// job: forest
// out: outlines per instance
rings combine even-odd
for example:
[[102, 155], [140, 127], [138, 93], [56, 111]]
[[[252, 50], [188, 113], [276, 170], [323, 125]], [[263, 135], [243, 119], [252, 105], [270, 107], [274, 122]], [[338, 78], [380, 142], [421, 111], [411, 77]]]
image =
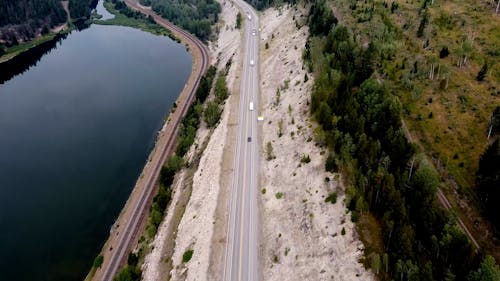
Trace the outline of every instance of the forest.
[[222, 9], [216, 0], [140, 0], [141, 4], [147, 6], [151, 6], [153, 10], [163, 17], [175, 24], [187, 30], [195, 35], [199, 38], [204, 41], [208, 40], [211, 34], [211, 25], [218, 21], [218, 15]]
[[[0, 0], [0, 56], [4, 48], [13, 46], [23, 42], [27, 42], [41, 35], [47, 34], [53, 28], [66, 22], [67, 16], [60, 0]], [[97, 0], [69, 0], [69, 7], [72, 20], [84, 17], [90, 16], [91, 5], [96, 6]]]
[[[378, 238], [379, 243], [365, 244], [366, 250], [364, 263], [374, 271], [381, 280], [500, 280], [500, 271], [492, 258], [476, 251], [456, 223], [454, 216], [439, 206], [436, 194], [440, 178], [432, 163], [409, 142], [402, 127], [403, 106], [397, 95], [391, 93], [390, 84], [377, 77], [377, 67], [383, 64], [388, 58], [382, 42], [374, 40], [361, 45], [351, 29], [338, 23], [326, 1], [320, 0], [313, 3], [310, 10], [308, 23], [311, 35], [306, 44], [304, 59], [310, 71], [314, 73], [315, 80], [310, 103], [312, 114], [320, 126], [315, 132], [315, 143], [329, 148], [330, 154], [326, 162], [325, 169], [332, 171], [338, 166], [348, 179], [347, 204], [354, 221], [362, 228], [372, 225], [369, 234], [373, 240]], [[489, 196], [496, 187], [493, 182], [498, 183], [498, 165], [490, 165], [498, 162], [498, 141], [492, 145], [481, 161], [489, 168], [479, 175]], [[484, 277], [484, 271], [492, 273], [491, 277]]]
[[59, 0], [0, 0], [0, 43], [2, 42], [7, 46], [17, 45], [20, 41], [23, 42], [30, 40], [40, 33], [44, 34], [48, 33], [49, 29], [66, 21], [66, 14]]

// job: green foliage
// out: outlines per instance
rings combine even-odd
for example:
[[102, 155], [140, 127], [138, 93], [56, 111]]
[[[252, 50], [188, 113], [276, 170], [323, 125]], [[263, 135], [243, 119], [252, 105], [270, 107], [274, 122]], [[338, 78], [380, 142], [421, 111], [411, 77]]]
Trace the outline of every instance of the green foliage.
[[483, 81], [485, 78], [487, 74], [488, 70], [488, 64], [485, 62], [480, 70], [477, 75], [476, 78], [477, 81]]
[[376, 273], [374, 274], [379, 274], [380, 269], [381, 267], [381, 263], [380, 256], [377, 254], [373, 254], [371, 260], [371, 269]]
[[182, 262], [185, 263], [189, 262], [191, 259], [193, 255], [194, 251], [195, 250], [189, 249], [185, 251], [182, 258]]
[[168, 186], [172, 184], [175, 174], [181, 168], [184, 163], [184, 161], [181, 157], [177, 155], [173, 155], [168, 158], [165, 166], [163, 166], [160, 172], [160, 183], [164, 185], [164, 186]]
[[139, 257], [138, 254], [131, 252], [130, 252], [127, 259], [127, 264], [131, 266], [137, 266], [139, 261]]
[[277, 192], [275, 195], [276, 199], [280, 199], [283, 198], [284, 194], [281, 192]]
[[491, 133], [492, 134], [494, 135], [500, 133], [500, 106], [497, 106], [494, 110], [490, 119]]
[[445, 58], [449, 55], [449, 51], [448, 47], [444, 47], [440, 50], [439, 55], [440, 58]]
[[[116, 25], [133, 27], [148, 32], [159, 35], [167, 36], [177, 42], [181, 41], [173, 35], [169, 30], [157, 24], [152, 16], [146, 16], [142, 13], [137, 11], [132, 10], [127, 6], [120, 1], [114, 0], [108, 0], [104, 2], [105, 8], [111, 13], [116, 16], [111, 19], [103, 20], [98, 19], [94, 19], [93, 22], [98, 24], [105, 25]], [[175, 103], [174, 106], [175, 109]]]
[[309, 155], [303, 155], [301, 158], [300, 162], [303, 163], [310, 163], [311, 160]]
[[236, 17], [236, 28], [239, 29], [241, 28], [242, 16], [240, 12], [239, 11]]
[[93, 0], [69, 0], [69, 6], [70, 14], [72, 19], [87, 18], [89, 18], [90, 14], [90, 7]]
[[311, 34], [315, 36], [320, 35], [327, 35], [330, 31], [334, 25], [338, 24], [338, 21], [333, 14], [332, 10], [328, 6], [326, 0], [318, 0], [313, 3], [310, 9], [309, 16], [309, 25]]
[[331, 202], [329, 203], [334, 204], [335, 204], [337, 200], [337, 193], [335, 192], [333, 192], [329, 194], [327, 198], [325, 198], [325, 203]]
[[222, 73], [220, 73], [219, 76], [216, 81], [215, 86], [214, 93], [215, 91], [216, 102], [220, 104], [224, 102], [224, 100], [226, 100], [229, 94], [226, 82], [225, 75]]
[[[16, 45], [21, 41], [26, 42], [31, 40], [36, 37], [39, 32], [43, 33], [49, 29], [66, 21], [66, 14], [59, 0], [0, 0], [0, 42], [4, 40], [5, 46], [10, 47]], [[0, 49], [0, 56], [3, 54]]]
[[95, 268], [96, 269], [101, 267], [104, 259], [102, 255], [99, 255], [94, 259], [93, 264], [93, 268]]
[[500, 141], [498, 138], [489, 146], [480, 158], [479, 167], [476, 178], [478, 195], [483, 207], [485, 215], [490, 218], [496, 227], [500, 230], [500, 218], [498, 215], [500, 212]]
[[469, 281], [496, 281], [500, 280], [500, 269], [498, 265], [496, 263], [494, 258], [490, 256], [486, 256], [478, 269], [470, 273], [467, 279]]
[[284, 3], [294, 4], [297, 3], [297, 0], [248, 0], [247, 2], [258, 10], [262, 10], [268, 7], [274, 6], [278, 6]]
[[49, 20], [48, 24], [52, 24], [55, 25], [66, 21], [66, 14], [62, 6], [58, 0], [1, 0], [0, 3], [0, 27], [8, 25], [13, 25], [22, 24], [30, 21], [43, 20]]
[[113, 279], [113, 281], [140, 281], [141, 279], [142, 273], [139, 267], [127, 265], [121, 269], [116, 275]]
[[215, 77], [216, 73], [216, 67], [214, 66], [210, 66], [206, 73], [201, 79], [198, 88], [196, 92], [196, 98], [200, 101], [198, 102], [203, 103], [205, 101], [209, 94], [212, 87], [213, 81]]
[[417, 37], [421, 38], [424, 35], [425, 29], [429, 21], [429, 14], [427, 9], [425, 9], [422, 15], [422, 16], [417, 32]]
[[[448, 276], [460, 276], [462, 281], [471, 268], [473, 253], [471, 245], [464, 234], [457, 229], [452, 220], [437, 204], [436, 190], [439, 179], [431, 165], [424, 160], [413, 160], [415, 149], [407, 140], [402, 129], [402, 107], [398, 98], [390, 93], [383, 82], [371, 77], [374, 65], [387, 57], [380, 52], [380, 47], [369, 41], [366, 48], [361, 48], [345, 26], [335, 26], [326, 36], [309, 38], [304, 57], [311, 67], [316, 76], [311, 97], [311, 112], [321, 126], [315, 133], [315, 137], [321, 135], [321, 141], [327, 145], [333, 154], [337, 155], [345, 173], [353, 188], [349, 191], [346, 202], [352, 213], [352, 221], [357, 221], [365, 211], [369, 211], [378, 221], [381, 227], [384, 248], [387, 252], [386, 265], [388, 278], [400, 280], [443, 280]], [[333, 156], [328, 156], [325, 169], [332, 170], [335, 162]], [[415, 161], [411, 176], [409, 170], [411, 161]], [[380, 269], [380, 261], [375, 261], [376, 269]]]
[[213, 127], [219, 122], [221, 115], [221, 110], [216, 102], [212, 101], [209, 101], [204, 112], [204, 120], [207, 125], [209, 128]]
[[280, 119], [278, 122], [278, 137], [281, 137], [283, 134], [283, 119]]
[[211, 34], [211, 25], [218, 21], [218, 16], [221, 10], [220, 4], [216, 1], [212, 0], [140, 0], [141, 4], [152, 7], [153, 10], [163, 17], [175, 24], [189, 31], [202, 40], [208, 40]]
[[276, 158], [273, 152], [273, 148], [271, 142], [269, 141], [266, 145], [266, 160], [270, 161], [271, 160], [275, 159]]
[[[215, 97], [214, 101], [208, 102], [204, 113], [204, 120], [208, 127], [213, 127], [219, 122], [222, 112], [221, 106], [225, 101], [229, 94], [225, 79], [226, 77], [226, 73], [221, 71], [216, 81], [214, 91]], [[229, 69], [230, 65], [226, 65], [226, 69]], [[208, 92], [211, 90], [208, 88]]]
[[344, 227], [343, 227], [341, 231], [341, 235], [345, 235], [346, 233], [346, 231]]
[[338, 170], [338, 167], [335, 159], [333, 155], [333, 154], [330, 153], [327, 158], [325, 164], [325, 170], [329, 172], [334, 172]]

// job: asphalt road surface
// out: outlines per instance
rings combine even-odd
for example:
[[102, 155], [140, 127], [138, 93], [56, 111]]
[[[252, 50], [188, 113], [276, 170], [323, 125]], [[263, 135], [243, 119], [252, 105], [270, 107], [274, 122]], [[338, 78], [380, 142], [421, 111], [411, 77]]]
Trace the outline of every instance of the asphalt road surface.
[[244, 280], [255, 281], [260, 279], [259, 273], [258, 228], [258, 206], [257, 202], [258, 188], [258, 178], [257, 171], [259, 160], [259, 155], [257, 123], [259, 107], [259, 25], [257, 13], [250, 5], [242, 0], [233, 0], [239, 7], [245, 19], [243, 49], [243, 61], [240, 96], [237, 142], [234, 164], [233, 181], [231, 191], [229, 217], [223, 276], [223, 281], [240, 281]]

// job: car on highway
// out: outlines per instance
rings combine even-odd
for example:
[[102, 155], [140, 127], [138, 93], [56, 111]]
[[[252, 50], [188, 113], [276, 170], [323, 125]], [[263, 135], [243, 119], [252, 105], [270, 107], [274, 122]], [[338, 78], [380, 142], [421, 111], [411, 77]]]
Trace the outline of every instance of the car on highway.
[[249, 110], [252, 111], [254, 110], [254, 106], [253, 102], [250, 102], [249, 105]]
[[256, 31], [254, 28], [252, 31], [252, 36], [255, 36], [256, 35]]
[[250, 60], [250, 65], [253, 66], [254, 66], [255, 63], [254, 60]]
[[247, 14], [248, 20], [251, 20], [252, 18], [250, 14]]
[[248, 137], [247, 140], [249, 142], [251, 142], [251, 137]]

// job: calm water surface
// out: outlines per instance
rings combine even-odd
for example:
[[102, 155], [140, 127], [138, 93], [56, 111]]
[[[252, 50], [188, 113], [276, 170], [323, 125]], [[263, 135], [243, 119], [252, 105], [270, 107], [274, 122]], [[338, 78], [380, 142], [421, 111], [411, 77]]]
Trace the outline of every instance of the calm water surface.
[[131, 28], [94, 25], [84, 31], [72, 33], [34, 67], [0, 86], [0, 264], [1, 280], [58, 280], [63, 281], [82, 280], [107, 237], [109, 229], [127, 198], [154, 144], [156, 133], [188, 77], [191, 69], [191, 58], [184, 47], [165, 37], [159, 37]]

